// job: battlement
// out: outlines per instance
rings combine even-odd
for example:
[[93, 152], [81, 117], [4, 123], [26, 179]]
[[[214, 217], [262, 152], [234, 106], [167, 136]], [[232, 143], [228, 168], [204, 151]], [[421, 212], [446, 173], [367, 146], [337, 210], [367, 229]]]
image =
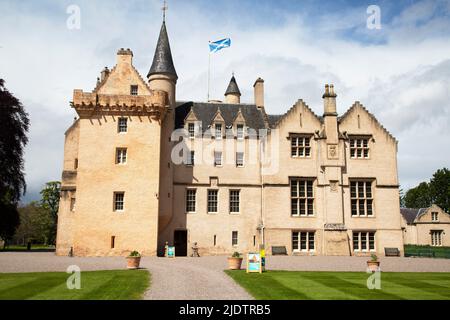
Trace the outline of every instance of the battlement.
[[86, 92], [79, 90], [74, 90], [73, 102], [72, 100], [71, 105], [77, 112], [82, 117], [87, 111], [89, 115], [96, 111], [110, 114], [127, 112], [132, 113], [147, 114], [158, 119], [162, 118], [165, 113], [165, 108], [168, 104], [167, 92], [157, 90], [153, 90], [151, 95], [140, 95], [140, 96], [112, 94], [101, 94]]

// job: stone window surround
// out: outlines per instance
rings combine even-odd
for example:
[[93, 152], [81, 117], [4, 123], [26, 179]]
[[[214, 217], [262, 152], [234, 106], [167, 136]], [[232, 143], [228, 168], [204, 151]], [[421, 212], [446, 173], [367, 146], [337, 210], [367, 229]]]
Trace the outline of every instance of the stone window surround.
[[[363, 253], [376, 252], [376, 231], [374, 230], [353, 230], [352, 233], [352, 241], [351, 239], [353, 253], [354, 252], [359, 253]], [[358, 239], [358, 247], [359, 248], [355, 249], [355, 235], [357, 235]], [[370, 244], [371, 236], [373, 237], [373, 248], [370, 248]], [[366, 249], [362, 249], [363, 245], [364, 242], [365, 244]], [[365, 237], [365, 239], [362, 238]]]
[[128, 118], [126, 117], [119, 117], [118, 120], [118, 125], [117, 129], [119, 134], [124, 134], [128, 132]]
[[113, 193], [113, 211], [116, 212], [124, 212], [125, 210], [125, 192], [121, 191], [117, 191]]
[[[375, 211], [376, 213], [375, 206], [375, 179], [371, 178], [349, 178], [349, 182], [348, 189], [349, 187], [350, 207], [350, 214], [351, 218], [375, 218], [376, 216]], [[371, 189], [371, 197], [369, 198], [366, 197], [366, 184], [364, 184], [364, 198], [359, 198], [359, 192], [358, 188], [360, 183], [370, 183]], [[359, 212], [359, 200], [364, 199], [364, 206], [365, 214], [361, 215]], [[358, 214], [353, 216], [352, 209], [352, 200], [357, 200], [357, 210]], [[353, 198], [351, 191], [353, 181], [357, 183], [356, 198]], [[371, 206], [372, 214], [370, 215], [367, 214], [367, 200], [371, 200]]]
[[435, 211], [434, 211], [432, 212], [431, 213], [431, 221], [434, 222], [439, 222], [439, 213]]
[[130, 95], [135, 96], [137, 96], [139, 91], [139, 89], [138, 85], [130, 85]]
[[[316, 211], [315, 194], [315, 190], [317, 186], [317, 178], [315, 177], [295, 177], [291, 176], [290, 178], [289, 176], [289, 189], [290, 197], [289, 195], [290, 203], [290, 217], [295, 218], [313, 218], [317, 217]], [[312, 181], [312, 197], [305, 197], [304, 199], [309, 200], [307, 199], [312, 199], [313, 207], [312, 209], [313, 213], [309, 215], [308, 216], [307, 210], [305, 215], [301, 215], [299, 209], [297, 214], [292, 214], [292, 181], [295, 181], [293, 180], [300, 181]], [[305, 187], [305, 196], [307, 196], [307, 190]], [[297, 190], [298, 195], [299, 194], [299, 190]], [[307, 208], [307, 200], [306, 202], [306, 208]], [[295, 199], [299, 199], [301, 198], [297, 198]]]
[[237, 247], [239, 242], [238, 241], [238, 231], [234, 230], [233, 232], [232, 230], [232, 245], [233, 247]]
[[[349, 158], [352, 160], [370, 160], [371, 158], [371, 142], [374, 142], [374, 137], [370, 134], [360, 134], [362, 135], [354, 134], [348, 134], [348, 142]], [[361, 145], [360, 147], [356, 146], [356, 147], [352, 146], [352, 141], [356, 141], [356, 145], [358, 140], [361, 140]], [[352, 149], [356, 150], [355, 151], [355, 156], [352, 157]], [[364, 140], [367, 140], [367, 147], [364, 147]], [[361, 150], [361, 155], [359, 158], [358, 155], [358, 150]], [[367, 156], [363, 155], [365, 150], [367, 150]]]
[[128, 149], [125, 147], [118, 147], [116, 148], [115, 159], [115, 164], [118, 165], [126, 165], [128, 160]]
[[430, 230], [431, 242], [431, 246], [438, 247], [442, 246], [443, 240], [444, 231], [442, 230]]
[[[185, 210], [186, 214], [191, 214], [196, 213], [197, 207], [197, 189], [195, 188], [186, 188], [185, 195]], [[194, 210], [190, 210], [192, 205]], [[188, 197], [191, 196], [191, 198]], [[193, 198], [192, 196], [193, 194]]]
[[[239, 189], [229, 189], [229, 195], [228, 199], [229, 205], [229, 214], [232, 215], [237, 215], [241, 213], [241, 190]], [[238, 196], [237, 201], [237, 205], [238, 211], [231, 211], [236, 209], [236, 198], [232, 198], [232, 194], [236, 194], [236, 192]], [[233, 205], [232, 206], [232, 201], [235, 204]]]
[[[210, 214], [215, 215], [213, 214], [218, 214], [219, 210], [219, 189], [217, 188], [211, 188], [207, 189], [207, 213]], [[216, 196], [215, 203], [216, 211], [210, 211], [210, 191], [216, 192], [215, 198]]]
[[[292, 253], [309, 252], [315, 252], [316, 250], [316, 232], [312, 230], [293, 230], [291, 235], [292, 243]], [[305, 249], [302, 249], [303, 245], [302, 244], [303, 236], [305, 236]], [[295, 245], [294, 246], [296, 240], [297, 244], [297, 249], [294, 249]], [[311, 247], [311, 240], [312, 242], [312, 250]]]
[[[312, 139], [315, 135], [311, 133], [289, 133], [289, 135], [287, 138], [290, 142], [290, 158], [295, 159], [310, 159], [312, 156]], [[299, 138], [302, 138], [303, 143], [300, 145], [297, 143], [295, 146], [293, 145], [294, 141], [298, 141]], [[297, 150], [295, 157], [293, 154], [293, 148], [296, 148], [296, 152]], [[299, 155], [299, 150], [300, 150], [303, 149], [303, 155]]]

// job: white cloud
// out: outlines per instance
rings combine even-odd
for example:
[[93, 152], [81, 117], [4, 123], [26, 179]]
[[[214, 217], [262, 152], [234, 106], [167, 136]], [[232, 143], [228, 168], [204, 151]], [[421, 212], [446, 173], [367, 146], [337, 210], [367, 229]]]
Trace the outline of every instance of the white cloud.
[[[232, 71], [234, 70], [246, 103], [253, 100], [252, 84], [260, 76], [266, 80], [266, 107], [269, 113], [284, 113], [301, 97], [316, 113], [322, 114], [321, 96], [324, 84], [334, 82], [338, 95], [338, 111], [342, 113], [356, 100], [361, 100], [400, 141], [399, 163], [401, 184], [408, 187], [428, 178], [438, 167], [449, 166], [450, 154], [440, 150], [448, 141], [449, 105], [449, 68], [450, 36], [442, 30], [450, 30], [449, 11], [431, 1], [422, 1], [405, 9], [380, 31], [365, 29], [366, 7], [350, 8], [318, 16], [316, 22], [305, 12], [284, 12], [277, 9], [276, 17], [285, 19], [283, 24], [256, 23], [251, 17], [253, 12], [232, 15], [236, 10], [227, 10], [231, 14], [219, 22], [202, 9], [181, 1], [170, 3], [167, 25], [176, 67], [180, 78], [177, 89], [178, 100], [206, 100], [208, 55], [207, 42], [226, 36], [232, 37], [232, 46], [212, 56], [212, 98], [222, 99]], [[75, 115], [68, 105], [74, 88], [92, 90], [102, 68], [114, 65], [116, 50], [121, 47], [133, 49], [135, 66], [145, 76], [150, 66], [161, 23], [160, 2], [80, 1], [82, 22], [80, 31], [71, 31], [66, 28], [66, 7], [70, 2], [52, 3], [50, 10], [36, 9], [34, 2], [3, 1], [0, 5], [1, 16], [0, 25], [0, 69], [7, 82], [7, 87], [23, 101], [30, 113], [32, 124], [26, 158], [27, 179], [30, 190], [37, 190], [46, 181], [60, 178], [62, 164], [64, 133]], [[362, 37], [364, 42], [358, 41], [344, 33], [351, 29], [355, 37]]]

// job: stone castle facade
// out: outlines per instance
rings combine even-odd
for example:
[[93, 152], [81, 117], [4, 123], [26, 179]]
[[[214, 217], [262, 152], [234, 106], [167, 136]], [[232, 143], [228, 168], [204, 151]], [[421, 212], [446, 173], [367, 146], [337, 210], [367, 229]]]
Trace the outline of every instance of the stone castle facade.
[[118, 50], [116, 67], [103, 71], [93, 92], [75, 91], [71, 104], [79, 117], [66, 132], [57, 242], [57, 255], [97, 256], [124, 255], [135, 249], [145, 255], [161, 255], [167, 242], [176, 246], [176, 255], [190, 255], [194, 244], [198, 246], [200, 255], [209, 255], [251, 252], [264, 245], [270, 255], [272, 247], [285, 247], [289, 255], [353, 255], [384, 254], [384, 247], [394, 247], [403, 250], [397, 167], [397, 141], [360, 102], [356, 102], [342, 116], [337, 114], [334, 85], [327, 85], [323, 95], [324, 115], [318, 116], [301, 99], [283, 115], [266, 114], [264, 100], [264, 81], [258, 77], [254, 85], [254, 104], [240, 103], [241, 94], [234, 75], [225, 94], [225, 102], [209, 101], [204, 103], [176, 100], [177, 75], [172, 58], [166, 27], [163, 22], [154, 59], [145, 81], [132, 64], [133, 54], [129, 49]]

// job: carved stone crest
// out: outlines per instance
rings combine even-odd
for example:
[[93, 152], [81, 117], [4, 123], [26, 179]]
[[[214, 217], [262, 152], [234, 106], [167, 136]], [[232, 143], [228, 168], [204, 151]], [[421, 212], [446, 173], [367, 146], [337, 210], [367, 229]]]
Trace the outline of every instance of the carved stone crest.
[[328, 159], [338, 159], [338, 146], [333, 144], [334, 145], [329, 144], [328, 147]]

